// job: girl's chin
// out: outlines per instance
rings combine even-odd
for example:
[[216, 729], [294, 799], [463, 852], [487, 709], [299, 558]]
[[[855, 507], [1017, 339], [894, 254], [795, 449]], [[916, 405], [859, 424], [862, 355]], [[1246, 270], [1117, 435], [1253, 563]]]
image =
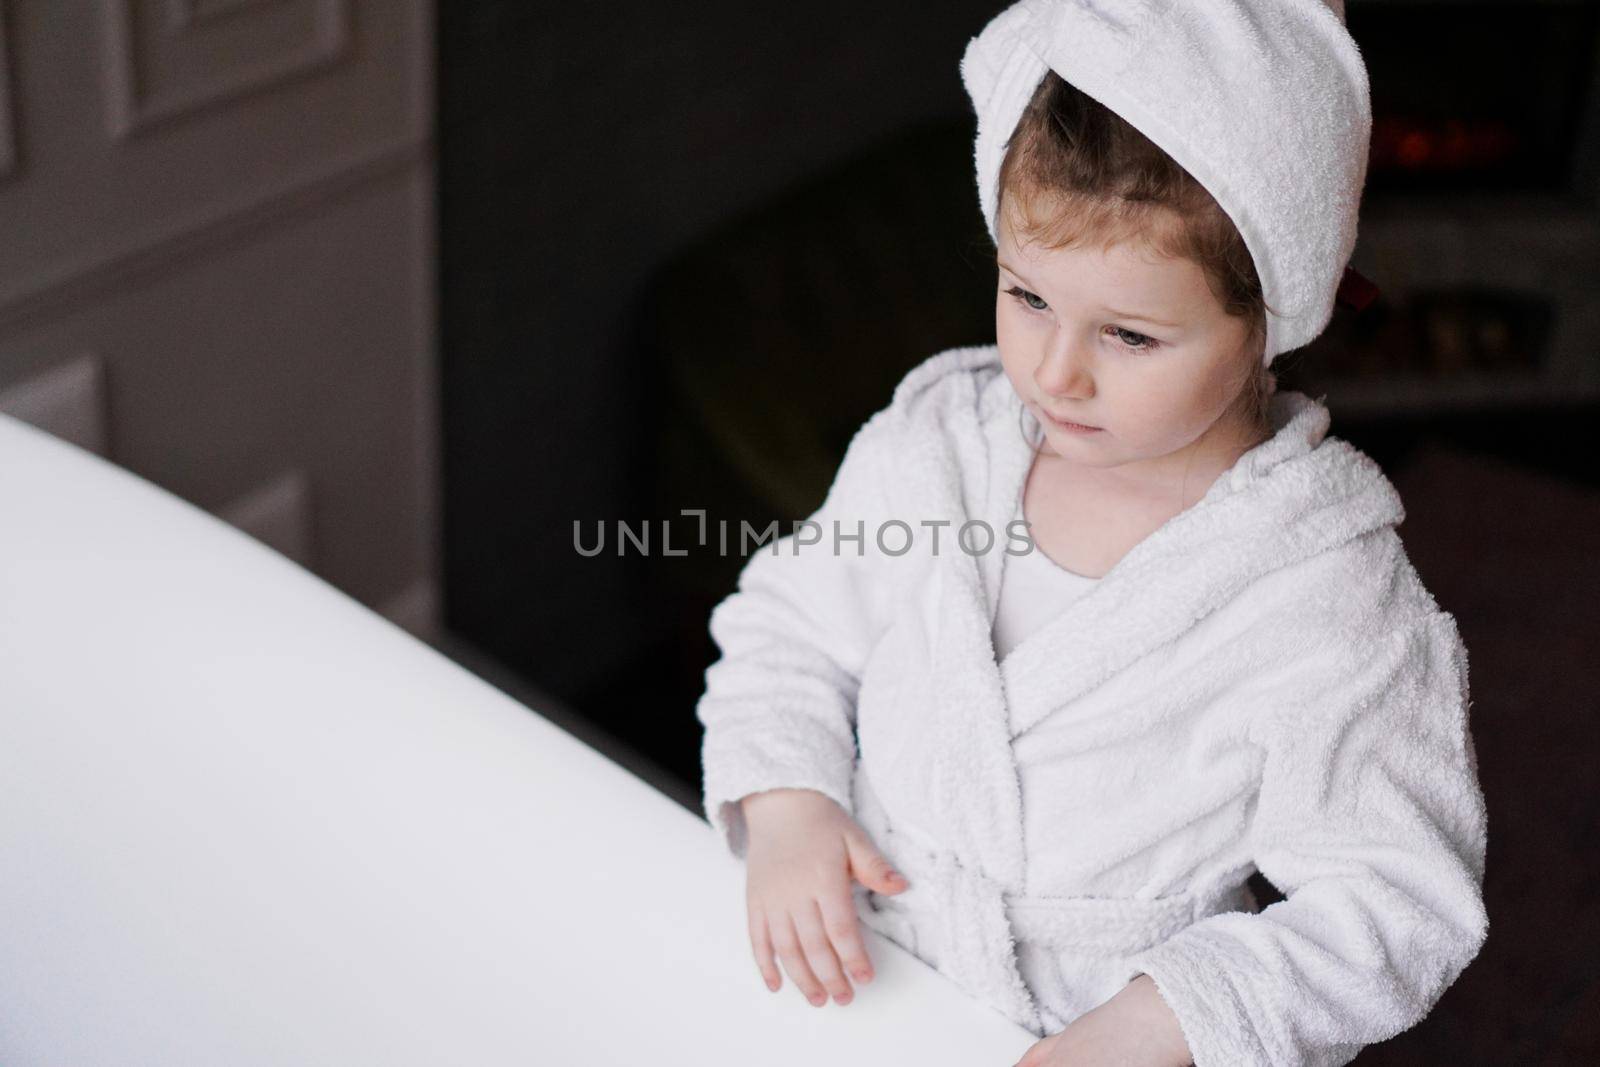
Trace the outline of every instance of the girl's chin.
[[1085, 435], [1065, 433], [1052, 430], [1045, 435], [1041, 450], [1043, 454], [1065, 460], [1090, 464], [1095, 464], [1096, 457], [1105, 458], [1098, 446], [1092, 442], [1092, 438], [1099, 438], [1102, 434]]

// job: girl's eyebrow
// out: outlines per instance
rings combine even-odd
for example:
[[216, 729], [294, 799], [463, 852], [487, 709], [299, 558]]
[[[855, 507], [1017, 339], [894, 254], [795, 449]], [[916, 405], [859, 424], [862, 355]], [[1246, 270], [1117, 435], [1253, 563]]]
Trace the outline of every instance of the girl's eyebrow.
[[[1135, 320], [1170, 329], [1176, 329], [1180, 328], [1179, 324], [1171, 323], [1139, 313], [1125, 312], [1107, 308], [1107, 313], [1120, 318]], [[1003, 268], [1027, 285], [1033, 288], [1033, 283], [1013, 268], [997, 258], [996, 262], [999, 267]]]

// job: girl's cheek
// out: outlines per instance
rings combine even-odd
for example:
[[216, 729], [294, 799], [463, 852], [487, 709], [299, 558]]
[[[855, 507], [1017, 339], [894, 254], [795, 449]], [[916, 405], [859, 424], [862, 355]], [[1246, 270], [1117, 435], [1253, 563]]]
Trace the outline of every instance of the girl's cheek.
[[1009, 298], [1005, 298], [1005, 302], [998, 304], [996, 311], [996, 321], [997, 329], [1004, 332], [1011, 332], [1015, 330], [1014, 315], [1014, 309], [1008, 306]]

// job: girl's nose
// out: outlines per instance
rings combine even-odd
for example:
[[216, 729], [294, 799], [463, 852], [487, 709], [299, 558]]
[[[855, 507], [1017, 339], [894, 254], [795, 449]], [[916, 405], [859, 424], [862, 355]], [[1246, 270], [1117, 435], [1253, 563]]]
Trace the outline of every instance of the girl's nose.
[[1035, 380], [1041, 391], [1052, 397], [1067, 399], [1086, 399], [1094, 395], [1094, 387], [1087, 350], [1072, 338], [1059, 333], [1043, 356], [1035, 372]]

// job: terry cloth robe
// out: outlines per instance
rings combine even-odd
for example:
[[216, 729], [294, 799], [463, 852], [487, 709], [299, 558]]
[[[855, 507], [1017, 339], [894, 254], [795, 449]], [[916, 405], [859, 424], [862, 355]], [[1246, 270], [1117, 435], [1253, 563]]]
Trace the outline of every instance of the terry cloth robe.
[[[1302, 393], [1282, 390], [1271, 398], [1272, 437], [1242, 455], [1198, 500], [1135, 546], [1086, 594], [997, 663], [991, 633], [1008, 536], [1033, 455], [1022, 431], [1033, 428], [991, 345], [945, 350], [915, 367], [853, 439], [812, 527], [752, 550], [734, 591], [713, 610], [708, 625], [722, 655], [707, 671], [701, 701], [705, 814], [736, 857], [748, 855], [740, 798], [773, 787], [816, 789], [851, 813], [910, 884], [900, 895], [880, 895], [853, 882], [860, 919], [1039, 1037], [1058, 1030], [1148, 972], [1185, 1033], [1196, 1067], [1335, 1065], [1419, 1022], [1484, 944], [1486, 814], [1468, 722], [1467, 657], [1452, 616], [1440, 610], [1407, 559], [1395, 528], [1405, 515], [1396, 491], [1371, 458], [1328, 432], [1328, 408]], [[1022, 777], [1045, 767], [1054, 788], [1028, 799], [1052, 834], [1025, 847]], [[1261, 910], [1243, 883], [1258, 869], [1288, 898]], [[984, 519], [996, 538], [986, 553], [981, 528], [956, 541], [962, 523]]]

